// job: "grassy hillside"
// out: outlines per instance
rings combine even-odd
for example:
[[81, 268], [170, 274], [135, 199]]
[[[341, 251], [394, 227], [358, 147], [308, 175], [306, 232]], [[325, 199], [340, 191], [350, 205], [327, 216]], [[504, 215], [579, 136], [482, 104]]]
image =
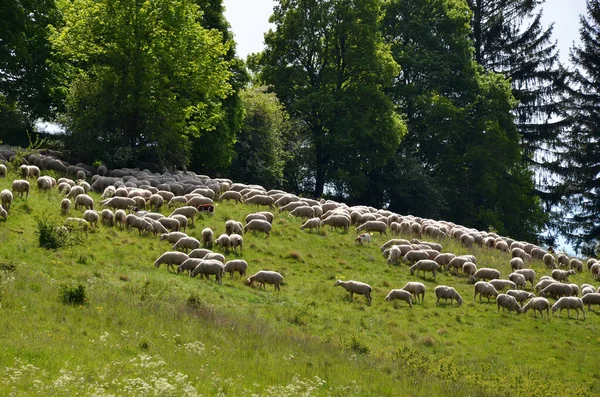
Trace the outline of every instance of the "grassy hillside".
[[[260, 269], [278, 270], [286, 281], [280, 292], [247, 287], [237, 274], [232, 280], [227, 274], [222, 285], [167, 272], [166, 268], [154, 268], [153, 261], [171, 246], [153, 236], [139, 236], [137, 231], [102, 227], [82, 236], [82, 243], [53, 251], [38, 248], [38, 220], [61, 222], [58, 191], [40, 192], [33, 188], [28, 200], [16, 197], [7, 222], [0, 221], [0, 371], [0, 395], [29, 395], [176, 395], [320, 395], [457, 395], [599, 395], [600, 389], [595, 353], [600, 343], [598, 335], [600, 315], [590, 311], [586, 321], [557, 317], [539, 319], [532, 314], [498, 313], [495, 302], [473, 302], [473, 287], [461, 276], [439, 273], [436, 282], [409, 274], [408, 266], [388, 266], [378, 247], [388, 239], [374, 234], [371, 247], [354, 245], [355, 234], [332, 231], [313, 233], [300, 231], [301, 220], [277, 213], [270, 239], [261, 234], [245, 234], [243, 254], [226, 254], [227, 258], [241, 257], [250, 264], [249, 275]], [[198, 238], [203, 227], [211, 227], [217, 235], [223, 233], [226, 219], [242, 220], [257, 207], [224, 203], [217, 206], [214, 217], [201, 217], [187, 233]], [[507, 278], [510, 255], [478, 248], [467, 250], [451, 239], [439, 241], [447, 252], [476, 254], [479, 267], [495, 267]], [[411, 309], [405, 303], [384, 302], [387, 292], [412, 280], [423, 281], [428, 288], [424, 302]], [[368, 306], [363, 296], [356, 296], [350, 303], [347, 291], [333, 285], [337, 278], [367, 282], [373, 287], [373, 304]], [[463, 306], [435, 304], [434, 287], [441, 284], [454, 286], [464, 298]], [[73, 292], [78, 285], [84, 286], [87, 302], [78, 306], [61, 303], [59, 296], [66, 287]], [[589, 272], [571, 276], [572, 283], [594, 283]], [[539, 276], [549, 273], [538, 260], [531, 264]], [[16, 174], [0, 180], [0, 190], [9, 187]], [[81, 216], [83, 212], [72, 210], [72, 216]]]

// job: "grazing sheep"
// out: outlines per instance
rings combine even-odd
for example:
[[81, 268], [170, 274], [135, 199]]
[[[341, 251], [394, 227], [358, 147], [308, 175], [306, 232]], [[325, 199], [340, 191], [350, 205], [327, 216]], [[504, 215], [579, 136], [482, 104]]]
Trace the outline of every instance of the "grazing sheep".
[[194, 219], [198, 211], [196, 207], [190, 206], [184, 206], [176, 209], [168, 216], [171, 217], [178, 214], [183, 215], [187, 218], [191, 219], [191, 223], [193, 227], [194, 223]]
[[4, 164], [0, 164], [0, 177], [6, 177], [7, 173], [7, 168]]
[[53, 186], [53, 182], [51, 178], [46, 176], [42, 176], [37, 179], [36, 183], [37, 183], [38, 190], [50, 190]]
[[295, 217], [305, 218], [309, 219], [314, 217], [315, 215], [314, 210], [312, 207], [308, 206], [301, 206], [296, 208], [289, 212], [288, 216]]
[[70, 211], [71, 206], [71, 202], [68, 198], [64, 198], [61, 202], [60, 206], [61, 210], [61, 215], [68, 215]]
[[574, 269], [579, 273], [581, 273], [583, 270], [583, 262], [575, 258], [570, 260], [569, 265], [570, 269]]
[[90, 210], [86, 210], [83, 215], [83, 219], [84, 219], [89, 222], [89, 223], [92, 227], [96, 227], [98, 223], [99, 217], [98, 213], [96, 211]]
[[93, 198], [86, 194], [79, 194], [75, 199], [74, 204], [76, 209], [80, 208], [78, 207], [83, 207], [87, 209], [88, 210], [93, 210], [94, 208], [94, 202]]
[[[463, 256], [458, 256], [460, 257], [455, 257], [448, 262], [445, 267], [445, 270], [449, 271], [453, 268], [457, 274], [458, 270], [462, 270], [463, 263], [470, 262], [469, 259]], [[439, 263], [437, 260], [435, 261]]]
[[465, 233], [460, 236], [460, 240], [461, 244], [467, 248], [471, 248], [473, 245], [475, 241], [474, 237], [470, 235]]
[[516, 288], [520, 288], [524, 289], [526, 286], [527, 281], [524, 275], [517, 273], [511, 273], [508, 278], [511, 281], [518, 287]]
[[25, 193], [25, 196], [27, 200], [30, 189], [30, 185], [28, 181], [24, 180], [14, 180], [12, 183], [11, 188], [12, 192], [17, 193], [19, 193], [20, 197], [23, 197], [23, 193]]
[[509, 311], [513, 310], [518, 313], [521, 313], [521, 307], [517, 301], [515, 297], [507, 294], [498, 294], [496, 297], [497, 306], [499, 312], [501, 306], [503, 313], [506, 308]]
[[109, 226], [113, 226], [114, 222], [114, 216], [113, 212], [109, 209], [103, 209], [101, 212], [101, 219], [103, 224]]
[[[172, 218], [163, 217], [156, 220], [164, 227], [169, 230], [173, 232], [177, 232], [181, 229], [181, 225], [178, 219]], [[185, 218], [186, 223], [187, 225], [187, 218]]]
[[222, 193], [218, 200], [220, 203], [224, 200], [233, 200], [237, 203], [241, 203], [242, 201], [242, 195], [238, 192], [234, 191], [229, 191]]
[[589, 258], [587, 261], [587, 269], [590, 270], [592, 265], [593, 265], [593, 264], [598, 262], [598, 259], [594, 258]]
[[414, 296], [418, 304], [419, 302], [419, 295], [420, 297], [420, 301], [421, 305], [424, 301], [424, 298], [426, 290], [426, 288], [424, 284], [419, 282], [408, 282], [402, 289], [409, 292]]
[[249, 231], [258, 231], [266, 233], [266, 237], [269, 237], [271, 229], [271, 225], [268, 221], [264, 220], [257, 219], [253, 219], [248, 223], [244, 226], [243, 230], [244, 232], [245, 233]]
[[83, 187], [79, 186], [72, 186], [68, 193], [67, 193], [66, 197], [75, 199], [78, 195], [83, 194], [85, 194], [85, 190]]
[[168, 233], [164, 233], [160, 235], [160, 240], [167, 240], [170, 244], [174, 244], [180, 239], [184, 237], [188, 237], [188, 235], [184, 233], [180, 232], [172, 232]]
[[491, 284], [499, 291], [503, 290], [507, 288], [516, 289], [516, 284], [513, 282], [509, 280], [503, 279], [493, 279], [488, 282]]
[[454, 288], [449, 286], [439, 285], [434, 290], [436, 297], [436, 305], [440, 305], [439, 304], [440, 299], [444, 299], [445, 302], [447, 302], [447, 299], [450, 299], [452, 304], [452, 300], [456, 299], [459, 307], [461, 306], [463, 301], [462, 298]]
[[600, 274], [600, 263], [595, 263], [590, 267], [590, 271], [594, 279], [598, 279]]
[[231, 242], [230, 237], [226, 234], [221, 234], [215, 241], [216, 244], [222, 248], [225, 252], [229, 252], [230, 246], [231, 246]]
[[12, 204], [13, 198], [12, 192], [7, 189], [5, 189], [0, 192], [0, 204], [4, 207], [7, 212], [10, 212], [10, 208]]
[[191, 251], [188, 256], [191, 258], [193, 258], [204, 259], [208, 254], [212, 254], [213, 252], [210, 250], [202, 248], [198, 248]]
[[179, 266], [189, 258], [187, 254], [177, 251], [169, 251], [162, 254], [154, 263], [155, 267], [158, 268], [162, 264], [166, 264], [168, 271], [175, 272], [175, 265]]
[[121, 229], [124, 225], [125, 226], [126, 221], [126, 217], [127, 215], [124, 210], [120, 209], [119, 208], [116, 212], [115, 210], [115, 223], [120, 225]]
[[334, 228], [341, 227], [343, 228], [345, 233], [347, 233], [350, 225], [350, 218], [343, 215], [332, 215], [321, 221], [320, 226], [322, 227], [325, 225], [329, 225], [332, 229]]
[[545, 265], [548, 269], [556, 269], [555, 259], [553, 255], [549, 253], [548, 253], [544, 255], [542, 259]]
[[408, 240], [402, 239], [393, 239], [389, 240], [380, 247], [381, 252], [384, 252], [385, 250], [393, 245], [409, 245], [410, 247], [410, 243]]
[[0, 217], [6, 221], [7, 220], [8, 212], [4, 209], [2, 205], [0, 203]]
[[509, 247], [506, 241], [496, 241], [495, 244], [495, 248], [500, 251], [503, 252], [507, 252], [509, 251]]
[[480, 297], [480, 304], [482, 300], [482, 296], [486, 296], [489, 304], [490, 296], [497, 297], [499, 293], [493, 285], [487, 282], [483, 281], [477, 281], [474, 286], [474, 301], [478, 293]]
[[570, 318], [570, 309], [575, 309], [577, 313], [577, 319], [579, 319], [579, 309], [581, 309], [583, 313], [583, 319], [586, 320], [586, 314], [584, 308], [584, 304], [581, 298], [575, 297], [561, 297], [552, 307], [552, 313], [554, 314], [556, 310], [559, 310], [558, 318], [559, 317], [563, 309], [567, 309], [568, 313], [568, 318]]
[[224, 264], [225, 262], [225, 257], [223, 254], [211, 252], [210, 251], [203, 259], [209, 260], [207, 259], [217, 260]]
[[321, 220], [318, 218], [311, 218], [305, 222], [300, 226], [301, 230], [308, 229], [312, 230], [316, 228], [318, 234], [320, 228]]
[[146, 221], [150, 223], [152, 227], [152, 231], [155, 236], [159, 234], [163, 234], [168, 233], [168, 230], [159, 222], [151, 218], [144, 218]]
[[259, 283], [261, 288], [265, 288], [265, 284], [273, 284], [276, 291], [280, 291], [280, 287], [283, 283], [283, 277], [280, 273], [273, 271], [260, 270], [260, 271], [251, 276], [247, 279], [245, 283], [251, 287], [255, 281]]
[[545, 309], [549, 318], [549, 313], [550, 305], [547, 299], [540, 297], [533, 297], [527, 304], [520, 309], [520, 313], [525, 313], [532, 308], [535, 316], [536, 310], [540, 312], [540, 316], [543, 317], [543, 312]]
[[522, 269], [525, 267], [523, 259], [519, 257], [515, 257], [510, 260], [511, 271]]
[[514, 271], [514, 273], [520, 274], [524, 276], [526, 280], [527, 281], [531, 282], [532, 289], [535, 283], [536, 273], [533, 269], [519, 269]]
[[194, 269], [198, 266], [202, 259], [198, 258], [191, 258], [187, 257], [189, 258], [185, 260], [177, 267], [177, 274], [187, 272], [190, 276]]
[[581, 299], [584, 304], [588, 305], [588, 310], [591, 310], [591, 305], [595, 304], [600, 305], [600, 293], [592, 292], [593, 293], [588, 293], [584, 295]]
[[582, 297], [588, 294], [592, 293], [596, 293], [596, 289], [591, 286], [582, 286], [581, 291], [581, 293]]
[[417, 273], [417, 276], [419, 271], [423, 271], [423, 277], [425, 277], [425, 272], [427, 271], [432, 272], [434, 282], [436, 279], [436, 275], [439, 265], [435, 261], [428, 259], [422, 259], [417, 261], [414, 265], [410, 267], [410, 272], [413, 276], [416, 269]]
[[113, 209], [125, 210], [129, 210], [136, 205], [136, 200], [126, 197], [122, 197], [116, 196], [100, 201], [101, 206], [106, 207]]
[[246, 224], [255, 219], [263, 220], [268, 222], [266, 215], [265, 215], [261, 213], [250, 213], [252, 214], [248, 214], [245, 218], [245, 222]]
[[196, 238], [190, 237], [181, 237], [173, 246], [173, 250], [179, 250], [181, 249], [186, 251], [187, 253], [187, 250], [192, 250], [200, 247], [200, 243]]
[[264, 195], [256, 195], [246, 199], [244, 202], [246, 204], [256, 204], [258, 208], [258, 206], [269, 206], [270, 209], [274, 209], [274, 201], [272, 197]]
[[456, 255], [452, 253], [442, 253], [438, 255], [433, 259], [441, 266], [445, 266], [444, 267], [450, 263], [455, 257], [456, 259]]
[[570, 275], [575, 275], [576, 271], [571, 269], [567, 271], [559, 269], [554, 269], [551, 274], [552, 278], [558, 281], [568, 281], [569, 274]]
[[356, 228], [357, 232], [360, 232], [364, 230], [364, 231], [369, 233], [372, 232], [379, 232], [381, 236], [383, 234], [387, 235], [387, 225], [386, 223], [382, 221], [372, 220], [373, 221], [368, 221]]
[[557, 260], [560, 268], [561, 267], [567, 267], [569, 263], [570, 260], [569, 260], [568, 256], [563, 253], [562, 253], [558, 255]]
[[364, 233], [360, 234], [356, 237], [355, 242], [361, 245], [363, 245], [366, 243], [364, 242], [368, 243], [368, 246], [370, 246], [371, 240], [371, 234], [369, 233]]
[[242, 252], [243, 248], [243, 237], [239, 234], [234, 233], [230, 235], [231, 247], [234, 251], [235, 251], [238, 246], [240, 249], [240, 253]]
[[214, 239], [214, 234], [211, 228], [204, 228], [201, 233], [202, 245], [206, 248], [212, 248]]
[[346, 281], [338, 280], [334, 283], [334, 287], [340, 285], [349, 292], [350, 296], [350, 301], [353, 301], [353, 295], [354, 293], [362, 295], [366, 295], [365, 296], [369, 305], [370, 305], [372, 301], [371, 295], [372, 289], [369, 285], [365, 283], [352, 280]]
[[243, 226], [240, 222], [233, 220], [228, 220], [225, 224], [226, 235], [236, 234], [240, 234], [240, 236], [243, 232]]
[[534, 289], [535, 289], [536, 292], [540, 292], [548, 286], [554, 283], [558, 283], [557, 281], [551, 278], [547, 278], [549, 279], [542, 279], [536, 284]]
[[401, 300], [405, 301], [410, 305], [408, 306], [412, 309], [413, 305], [412, 302], [411, 293], [402, 289], [394, 289], [389, 292], [385, 298], [386, 301], [397, 300]]
[[[274, 216], [271, 212], [265, 211], [260, 211], [262, 212], [257, 212], [256, 214], [264, 216], [268, 222], [272, 224], [273, 220], [274, 220]], [[248, 223], [247, 221], [246, 223]]]
[[158, 212], [163, 205], [164, 201], [163, 197], [157, 194], [153, 194], [149, 197], [148, 202], [150, 205], [151, 210], [153, 207], [155, 211]]
[[491, 268], [480, 268], [472, 275], [471, 280], [471, 281], [475, 281], [478, 279], [490, 280], [495, 279], [499, 279], [500, 277], [500, 273], [498, 270]]
[[246, 272], [248, 267], [248, 263], [244, 260], [238, 259], [234, 259], [236, 260], [231, 260], [225, 263], [224, 268], [224, 272], [226, 273], [230, 273], [232, 280], [233, 278], [235, 270], [236, 271], [240, 272], [240, 277], [246, 276]]
[[570, 285], [566, 284], [562, 284], [557, 282], [553, 282], [542, 290], [540, 294], [543, 297], [549, 296], [555, 299], [559, 299], [561, 297], [569, 297], [573, 295], [573, 291]]
[[429, 255], [426, 251], [418, 250], [411, 250], [406, 253], [403, 258], [405, 262], [406, 261], [410, 263], [408, 264], [411, 266], [416, 262], [420, 260], [427, 260], [429, 259]]
[[133, 214], [130, 214], [125, 217], [125, 224], [127, 228], [132, 227], [138, 229], [139, 235], [143, 233], [149, 233], [153, 231], [152, 224], [146, 220], [139, 217]]
[[215, 282], [222, 285], [222, 278], [224, 274], [224, 265], [220, 262], [216, 260], [206, 259], [201, 259], [199, 263], [190, 274], [191, 277], [195, 277], [197, 275], [205, 276], [209, 279], [209, 276], [214, 274], [216, 278]]
[[476, 273], [477, 269], [475, 263], [471, 262], [465, 262], [462, 267], [462, 270], [463, 274], [470, 278], [472, 278], [475, 273]]
[[385, 252], [388, 252], [387, 259], [387, 264], [391, 265], [393, 264], [397, 265], [399, 260], [402, 258], [402, 252], [399, 247], [395, 246], [393, 246], [389, 249], [390, 250]]
[[536, 296], [534, 294], [526, 291], [520, 290], [510, 290], [506, 291], [507, 296], [508, 295], [515, 297], [515, 298], [519, 304], [523, 305], [524, 301], [528, 300], [527, 299], [533, 298]]

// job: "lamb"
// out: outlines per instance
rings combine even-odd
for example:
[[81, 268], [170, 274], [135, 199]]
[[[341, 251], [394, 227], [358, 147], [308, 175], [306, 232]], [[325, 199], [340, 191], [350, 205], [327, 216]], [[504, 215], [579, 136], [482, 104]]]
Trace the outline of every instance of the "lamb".
[[323, 225], [328, 225], [332, 228], [342, 227], [343, 228], [345, 233], [347, 233], [350, 225], [350, 219], [347, 217], [343, 215], [332, 215], [321, 221], [320, 226], [321, 227], [325, 226]]
[[228, 220], [225, 224], [226, 235], [236, 234], [240, 234], [240, 236], [243, 232], [243, 226], [240, 222], [233, 220]]
[[[178, 219], [172, 218], [163, 217], [156, 220], [167, 229], [172, 231], [173, 232], [177, 232], [181, 229], [181, 225]], [[187, 217], [186, 219], [186, 224], [187, 222]]]
[[162, 254], [154, 263], [155, 267], [158, 268], [162, 264], [166, 264], [168, 271], [175, 272], [174, 264], [178, 266], [185, 262], [189, 257], [184, 253], [177, 251], [169, 251]]
[[183, 215], [192, 220], [192, 227], [194, 224], [194, 219], [198, 211], [195, 207], [191, 206], [184, 206], [176, 209], [168, 216], [171, 217], [177, 214]]
[[412, 266], [416, 261], [423, 260], [428, 260], [430, 255], [426, 252], [421, 250], [412, 250], [410, 251], [409, 251], [405, 254], [403, 259], [408, 262]]
[[221, 234], [214, 242], [228, 253], [231, 245], [231, 242], [230, 237], [226, 234]]
[[490, 280], [495, 279], [499, 279], [500, 277], [500, 273], [498, 270], [491, 268], [480, 268], [472, 275], [471, 279], [472, 281], [476, 281], [478, 279]]
[[482, 299], [482, 296], [486, 296], [489, 304], [490, 296], [497, 297], [499, 294], [495, 287], [491, 284], [487, 282], [483, 281], [477, 281], [474, 286], [474, 301], [478, 293], [480, 297], [480, 304]]
[[93, 210], [94, 208], [94, 202], [93, 198], [86, 194], [79, 194], [75, 199], [74, 203], [75, 205], [75, 209], [77, 209], [80, 207], [84, 207], [89, 210]]
[[135, 200], [127, 197], [119, 197], [117, 196], [100, 201], [101, 207], [107, 207], [113, 209], [128, 210], [134, 207], [136, 204]]
[[216, 278], [215, 282], [222, 285], [222, 278], [224, 274], [224, 267], [222, 263], [218, 261], [214, 260], [210, 260], [202, 259], [199, 263], [190, 274], [191, 277], [195, 277], [197, 275], [205, 276], [209, 279], [209, 276], [214, 274]]
[[471, 262], [465, 262], [462, 267], [462, 273], [471, 278], [473, 277], [477, 270], [475, 263]]
[[271, 229], [271, 224], [267, 221], [258, 219], [254, 219], [252, 220], [243, 227], [244, 234], [248, 231], [258, 231], [266, 233], [266, 237], [269, 237]]
[[526, 313], [529, 309], [533, 309], [535, 315], [536, 310], [540, 312], [540, 316], [543, 317], [543, 312], [545, 309], [549, 318], [549, 311], [550, 305], [547, 299], [540, 297], [534, 297], [524, 306], [520, 310], [521, 313]]
[[559, 317], [563, 309], [567, 309], [568, 313], [568, 317], [570, 318], [570, 309], [575, 309], [577, 313], [577, 319], [579, 319], [579, 309], [581, 309], [583, 313], [583, 319], [586, 320], [586, 314], [584, 309], [584, 305], [582, 299], [577, 297], [561, 297], [552, 307], [552, 314], [557, 310], [559, 310], [558, 318]]
[[402, 289], [411, 293], [415, 298], [418, 304], [419, 302], [419, 296], [421, 297], [420, 299], [421, 305], [424, 301], [424, 298], [426, 290], [426, 289], [425, 285], [419, 282], [408, 282]]
[[527, 281], [531, 282], [532, 289], [535, 283], [536, 273], [533, 269], [519, 269], [514, 271], [514, 273], [517, 273], [523, 275]]
[[569, 297], [573, 295], [573, 290], [569, 285], [556, 282], [554, 282], [543, 289], [540, 294], [544, 297], [549, 296], [555, 299], [559, 299], [561, 297]]
[[575, 259], [571, 259], [569, 264], [570, 268], [570, 269], [574, 269], [579, 273], [581, 273], [583, 270], [583, 265], [582, 261], [579, 260], [574, 258]]
[[27, 200], [30, 189], [30, 185], [28, 181], [24, 180], [17, 179], [12, 182], [11, 188], [12, 192], [17, 193], [19, 193], [20, 197], [23, 197], [23, 193], [25, 193], [25, 196]]
[[576, 271], [571, 269], [567, 271], [566, 271], [559, 269], [554, 269], [551, 274], [552, 278], [558, 281], [567, 281], [569, 276], [569, 275], [573, 275], [576, 274]]
[[10, 212], [10, 208], [12, 204], [13, 198], [12, 192], [7, 189], [5, 189], [0, 192], [0, 202], [7, 212]]
[[516, 284], [513, 282], [509, 280], [501, 279], [493, 279], [488, 282], [491, 284], [499, 291], [503, 290], [507, 288], [516, 289]]
[[109, 209], [103, 209], [101, 212], [101, 217], [102, 223], [109, 226], [113, 226], [114, 222], [114, 216], [113, 212]]
[[402, 300], [406, 301], [409, 305], [410, 308], [412, 309], [413, 306], [410, 292], [406, 291], [402, 289], [394, 289], [389, 292], [385, 298], [386, 301], [397, 300]]
[[209, 254], [214, 253], [210, 250], [201, 248], [196, 249], [192, 250], [188, 256], [191, 258], [195, 258], [202, 259], [206, 257]]
[[257, 195], [250, 197], [243, 202], [246, 204], [255, 204], [258, 206], [269, 206], [270, 209], [274, 209], [274, 201], [272, 197], [264, 195]]
[[115, 210], [115, 223], [120, 225], [121, 228], [125, 225], [126, 221], [126, 215], [127, 215], [124, 210], [120, 209], [119, 208], [116, 212]]
[[588, 305], [588, 310], [591, 310], [591, 305], [595, 304], [600, 305], [600, 293], [592, 292], [594, 293], [588, 293], [584, 295], [581, 299], [584, 304]]
[[221, 202], [224, 200], [233, 200], [237, 203], [241, 203], [242, 201], [242, 196], [239, 192], [233, 191], [226, 191], [219, 197], [218, 201]]
[[542, 259], [547, 268], [552, 269], [556, 269], [555, 259], [553, 255], [549, 253], [548, 253], [544, 255]]
[[187, 250], [192, 250], [200, 247], [200, 243], [196, 238], [190, 237], [181, 237], [173, 246], [173, 250], [177, 250], [181, 249], [186, 251], [187, 253]]
[[235, 270], [236, 272], [237, 270], [240, 274], [240, 278], [246, 275], [247, 267], [248, 269], [248, 264], [245, 260], [237, 259], [235, 260], [231, 260], [225, 263], [224, 268], [224, 272], [229, 273], [230, 273], [232, 280], [233, 278]]
[[364, 230], [366, 232], [379, 232], [381, 236], [383, 234], [387, 235], [387, 225], [385, 222], [381, 221], [374, 220], [372, 221], [368, 221], [356, 228], [357, 232], [360, 232]]
[[280, 287], [283, 283], [283, 277], [280, 273], [273, 271], [260, 270], [260, 271], [251, 276], [247, 279], [245, 283], [251, 287], [255, 281], [259, 283], [261, 288], [265, 288], [265, 284], [273, 284], [276, 291], [280, 291]]
[[308, 229], [312, 230], [316, 228], [318, 234], [320, 228], [321, 220], [318, 218], [311, 218], [305, 222], [300, 226], [301, 230]]
[[211, 228], [204, 228], [201, 233], [202, 245], [206, 248], [211, 248], [213, 244], [214, 238], [214, 234]]
[[238, 246], [240, 249], [240, 253], [242, 252], [243, 246], [243, 238], [241, 235], [234, 233], [235, 234], [231, 234], [230, 238], [232, 250], [233, 248], [234, 252]]
[[296, 217], [305, 218], [309, 219], [314, 217], [315, 215], [314, 210], [312, 207], [308, 206], [301, 206], [296, 208], [289, 212], [288, 216]]
[[371, 234], [369, 233], [361, 233], [363, 234], [359, 234], [355, 239], [355, 242], [361, 245], [364, 245], [366, 241], [370, 247], [371, 239]]
[[440, 299], [444, 299], [445, 302], [447, 302], [447, 299], [450, 299], [452, 304], [452, 300], [456, 299], [459, 307], [461, 306], [463, 301], [462, 298], [454, 288], [452, 287], [440, 285], [435, 288], [434, 290], [436, 297], [436, 305], [440, 305], [439, 304]]
[[368, 284], [361, 282], [352, 280], [346, 281], [338, 280], [334, 283], [334, 287], [340, 285], [350, 293], [350, 301], [353, 301], [353, 295], [354, 293], [362, 295], [366, 295], [365, 296], [369, 305], [370, 305], [372, 301], [371, 295], [372, 289]]
[[524, 275], [517, 273], [511, 273], [508, 278], [511, 281], [518, 287], [516, 288], [520, 288], [524, 289], [526, 286], [527, 280], [526, 280]]
[[511, 271], [522, 269], [525, 267], [523, 259], [519, 257], [515, 257], [510, 260]]
[[521, 307], [514, 296], [509, 295], [505, 294], [500, 294], [496, 296], [497, 307], [499, 312], [501, 306], [503, 313], [505, 308], [510, 312], [512, 310], [518, 313], [521, 313]]
[[64, 198], [61, 202], [60, 209], [61, 207], [61, 215], [68, 215], [70, 211], [71, 206], [71, 202], [70, 199], [66, 198]]
[[412, 266], [410, 268], [410, 272], [413, 276], [416, 269], [418, 275], [419, 270], [423, 271], [424, 276], [425, 278], [425, 271], [427, 271], [432, 272], [434, 282], [436, 279], [436, 274], [438, 269], [438, 265], [435, 261], [427, 259], [421, 259]]
[[526, 291], [520, 290], [510, 290], [506, 291], [507, 296], [508, 295], [515, 297], [515, 298], [519, 304], [523, 305], [523, 302], [527, 300], [528, 299], [533, 298], [536, 296], [534, 294]]
[[98, 213], [92, 210], [86, 210], [83, 215], [83, 219], [84, 219], [89, 222], [89, 223], [92, 227], [96, 227], [98, 223], [99, 217]]

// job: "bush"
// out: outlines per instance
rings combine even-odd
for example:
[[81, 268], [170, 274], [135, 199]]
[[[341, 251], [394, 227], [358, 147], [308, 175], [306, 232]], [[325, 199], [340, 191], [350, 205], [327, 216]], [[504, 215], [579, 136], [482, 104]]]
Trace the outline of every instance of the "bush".
[[61, 225], [58, 220], [44, 215], [35, 217], [38, 229], [36, 233], [38, 237], [39, 245], [41, 248], [50, 249], [56, 249], [77, 244], [83, 240], [82, 234], [83, 232], [79, 230], [74, 230], [70, 231]]
[[85, 288], [81, 283], [76, 287], [74, 287], [63, 285], [60, 287], [59, 296], [60, 301], [65, 304], [76, 305], [82, 305], [87, 303], [87, 299], [86, 295]]

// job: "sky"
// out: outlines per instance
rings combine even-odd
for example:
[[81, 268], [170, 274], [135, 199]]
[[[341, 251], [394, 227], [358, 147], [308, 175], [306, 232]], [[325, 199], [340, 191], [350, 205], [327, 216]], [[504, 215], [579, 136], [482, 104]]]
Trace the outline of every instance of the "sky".
[[[272, 27], [268, 21], [276, 1], [270, 0], [224, 0], [223, 3], [226, 9], [225, 14], [234, 34], [237, 45], [237, 51], [241, 59], [245, 59], [248, 54], [261, 51], [264, 47], [263, 34]], [[546, 27], [554, 22], [554, 38], [558, 43], [561, 60], [564, 64], [568, 64], [569, 47], [579, 40], [579, 15], [585, 12], [586, 0], [546, 0], [543, 6], [543, 22]]]

